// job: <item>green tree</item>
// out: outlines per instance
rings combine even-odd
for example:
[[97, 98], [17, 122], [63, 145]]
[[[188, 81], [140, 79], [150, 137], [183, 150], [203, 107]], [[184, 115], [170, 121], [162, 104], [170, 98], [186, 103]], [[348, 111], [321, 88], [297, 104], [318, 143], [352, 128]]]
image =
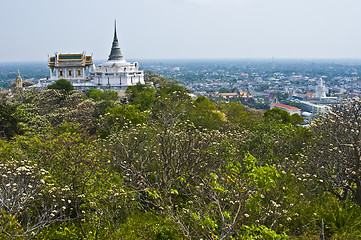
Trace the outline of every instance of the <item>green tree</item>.
[[178, 92], [181, 93], [187, 93], [191, 92], [189, 89], [182, 85], [178, 84], [179, 83], [175, 80], [169, 80], [163, 83], [158, 90], [158, 94], [165, 95], [163, 94], [171, 95]]
[[187, 114], [191, 106], [191, 100], [190, 96], [186, 93], [182, 91], [175, 91], [170, 94], [166, 94], [163, 92], [156, 100], [152, 106], [151, 113], [151, 120], [155, 124], [165, 129], [171, 128], [177, 125], [186, 119]]
[[243, 105], [239, 102], [228, 102], [230, 103], [225, 103], [221, 105], [223, 109], [223, 112], [225, 112], [228, 122], [235, 126], [244, 128], [248, 129], [252, 127], [252, 126], [256, 124], [256, 122], [260, 120], [262, 112], [255, 110], [249, 108]]
[[9, 139], [20, 132], [19, 121], [19, 117], [16, 112], [17, 106], [4, 103], [0, 103], [0, 138], [4, 138]]
[[264, 117], [266, 121], [277, 121], [281, 122], [285, 124], [290, 123], [294, 125], [298, 125], [303, 123], [304, 119], [298, 114], [296, 113], [292, 115], [290, 115], [287, 111], [277, 108], [272, 108], [274, 109], [269, 109], [264, 113]]
[[103, 91], [95, 89], [91, 89], [86, 92], [86, 95], [90, 98], [97, 102], [96, 108], [94, 114], [95, 118], [105, 114], [107, 108], [112, 108], [116, 106], [116, 102], [119, 98], [118, 94], [116, 91], [112, 90], [103, 90]]
[[129, 100], [130, 104], [134, 105], [138, 105], [141, 110], [146, 110], [150, 109], [152, 105], [156, 98], [156, 92], [155, 88], [151, 86], [138, 83], [134, 86], [131, 86], [127, 88], [126, 92], [128, 95]]
[[283, 123], [291, 123], [291, 118], [290, 114], [286, 111], [278, 108], [274, 108], [272, 109], [268, 109], [264, 114], [264, 116], [265, 120], [270, 121], [279, 121]]
[[278, 100], [281, 101], [283, 101], [287, 99], [288, 97], [288, 95], [284, 93], [283, 93], [280, 91], [276, 91], [276, 95]]
[[73, 90], [74, 90], [74, 88], [72, 84], [68, 81], [64, 79], [60, 79], [58, 80], [54, 83], [47, 86], [48, 89], [52, 89], [61, 90], [65, 92], [69, 92]]
[[149, 111], [141, 111], [137, 106], [131, 105], [125, 104], [127, 105], [119, 105], [112, 108], [108, 108], [105, 114], [101, 118], [99, 124], [100, 124], [99, 128], [100, 136], [104, 137], [112, 133], [115, 133], [121, 131], [123, 127], [127, 126], [134, 126], [148, 122], [149, 118]]
[[193, 108], [191, 108], [188, 114], [187, 118], [195, 124], [195, 126], [205, 128], [212, 130], [220, 128], [224, 123], [222, 113], [217, 109], [217, 105], [209, 100], [209, 99], [203, 96], [202, 96], [194, 100], [192, 104], [193, 104]]
[[96, 89], [86, 90], [86, 95], [90, 98], [94, 99], [95, 101], [99, 101], [103, 100], [106, 101], [110, 101], [114, 102], [118, 100], [119, 98], [119, 97], [116, 91], [112, 90], [103, 90], [103, 91]]
[[299, 114], [295, 113], [291, 115], [291, 123], [294, 125], [299, 125], [303, 123], [304, 123], [304, 121], [303, 116], [302, 118]]
[[159, 86], [163, 86], [168, 80], [164, 77], [158, 74], [156, 74], [153, 72], [149, 71], [145, 71], [145, 78], [146, 82], [151, 82], [155, 85]]
[[219, 89], [219, 92], [222, 93], [227, 93], [232, 92], [230, 90], [224, 87], [223, 87]]

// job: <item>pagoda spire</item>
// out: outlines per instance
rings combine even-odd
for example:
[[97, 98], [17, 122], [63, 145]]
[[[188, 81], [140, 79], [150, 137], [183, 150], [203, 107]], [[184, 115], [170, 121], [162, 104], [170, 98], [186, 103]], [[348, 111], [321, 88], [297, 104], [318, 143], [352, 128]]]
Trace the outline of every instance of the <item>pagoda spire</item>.
[[17, 76], [15, 84], [15, 88], [19, 90], [22, 90], [23, 86], [23, 82], [21, 77], [20, 75], [20, 71], [18, 70]]
[[123, 58], [120, 48], [117, 36], [116, 27], [116, 21], [115, 19], [114, 36], [114, 37], [110, 54], [108, 60], [119, 60]]
[[114, 26], [115, 26], [114, 29], [114, 40], [118, 41], [116, 29], [116, 21], [115, 19]]

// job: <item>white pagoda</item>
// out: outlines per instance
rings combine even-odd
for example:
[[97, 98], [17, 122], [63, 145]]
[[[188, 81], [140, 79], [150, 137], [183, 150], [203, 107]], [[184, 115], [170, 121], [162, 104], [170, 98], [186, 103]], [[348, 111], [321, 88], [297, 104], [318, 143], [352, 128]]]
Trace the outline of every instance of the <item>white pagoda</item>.
[[116, 31], [116, 25], [115, 23], [114, 37], [110, 54], [107, 62], [100, 64], [97, 68], [94, 64], [93, 67], [90, 71], [90, 76], [94, 85], [99, 88], [109, 88], [114, 89], [125, 90], [128, 86], [132, 86], [138, 83], [144, 84], [144, 72], [139, 69], [139, 65], [137, 62], [131, 63], [128, 62], [124, 59], [120, 49]]

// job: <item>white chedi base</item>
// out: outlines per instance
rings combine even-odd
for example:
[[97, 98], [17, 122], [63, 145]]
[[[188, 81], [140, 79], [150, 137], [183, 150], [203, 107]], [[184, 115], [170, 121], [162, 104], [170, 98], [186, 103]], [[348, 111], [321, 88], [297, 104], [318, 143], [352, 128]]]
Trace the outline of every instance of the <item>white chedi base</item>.
[[113, 87], [125, 89], [129, 86], [137, 85], [135, 84], [139, 83], [144, 84], [144, 75], [143, 71], [139, 70], [139, 66], [137, 62], [133, 63], [129, 63], [123, 59], [118, 60], [109, 60], [105, 63], [101, 64], [97, 67], [93, 66], [90, 72], [90, 75], [94, 84], [100, 87]]

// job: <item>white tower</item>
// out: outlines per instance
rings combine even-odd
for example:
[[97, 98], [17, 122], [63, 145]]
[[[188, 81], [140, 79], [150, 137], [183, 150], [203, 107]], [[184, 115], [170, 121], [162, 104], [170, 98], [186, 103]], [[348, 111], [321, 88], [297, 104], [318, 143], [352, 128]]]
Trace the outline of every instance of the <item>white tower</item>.
[[90, 73], [94, 85], [100, 88], [125, 89], [129, 86], [135, 85], [138, 83], [144, 84], [144, 75], [143, 71], [139, 70], [139, 65], [137, 62], [133, 63], [130, 63], [125, 60], [121, 52], [117, 36], [116, 27], [115, 23], [114, 37], [110, 54], [107, 62], [101, 64], [97, 67], [94, 66]]
[[318, 85], [316, 88], [315, 94], [315, 98], [325, 98], [326, 96], [326, 88], [323, 82], [323, 80], [321, 77]]

